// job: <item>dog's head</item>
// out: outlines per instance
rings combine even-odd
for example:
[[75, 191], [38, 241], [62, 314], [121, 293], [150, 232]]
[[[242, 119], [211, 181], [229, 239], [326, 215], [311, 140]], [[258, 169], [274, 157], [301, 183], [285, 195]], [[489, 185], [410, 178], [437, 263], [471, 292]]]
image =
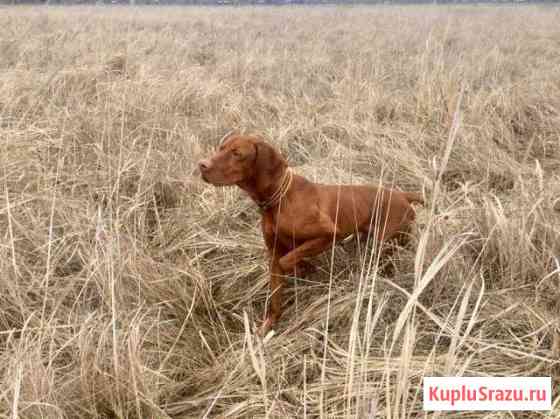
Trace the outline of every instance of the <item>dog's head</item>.
[[281, 171], [287, 164], [284, 158], [269, 144], [257, 137], [235, 134], [225, 135], [221, 141], [215, 154], [209, 158], [198, 161], [198, 166], [203, 180], [216, 186], [235, 185], [262, 176], [272, 177], [277, 171]]

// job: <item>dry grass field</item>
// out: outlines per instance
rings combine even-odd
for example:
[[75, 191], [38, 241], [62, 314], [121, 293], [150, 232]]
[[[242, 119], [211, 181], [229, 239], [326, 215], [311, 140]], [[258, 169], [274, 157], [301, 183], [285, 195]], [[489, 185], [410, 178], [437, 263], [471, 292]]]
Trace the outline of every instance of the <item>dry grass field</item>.
[[[422, 411], [422, 377], [428, 375], [552, 376], [557, 387], [560, 367], [560, 9], [535, 7], [377, 7], [255, 8], [0, 8], [0, 416], [18, 418], [236, 418], [357, 417], [413, 418], [433, 415]], [[383, 184], [426, 194], [427, 206], [418, 208], [418, 227], [412, 244], [393, 253], [391, 270], [384, 269], [373, 248], [349, 242], [313, 260], [320, 270], [306, 279], [290, 278], [286, 293], [289, 304], [274, 336], [263, 344], [252, 333], [261, 320], [268, 293], [267, 263], [256, 206], [237, 188], [215, 188], [200, 181], [195, 162], [212, 151], [220, 137], [232, 128], [262, 135], [281, 149], [297, 172], [322, 182]], [[551, 414], [522, 413], [515, 417], [559, 417], [560, 395], [555, 389]], [[472, 411], [460, 417], [514, 417], [513, 413], [483, 415]]]

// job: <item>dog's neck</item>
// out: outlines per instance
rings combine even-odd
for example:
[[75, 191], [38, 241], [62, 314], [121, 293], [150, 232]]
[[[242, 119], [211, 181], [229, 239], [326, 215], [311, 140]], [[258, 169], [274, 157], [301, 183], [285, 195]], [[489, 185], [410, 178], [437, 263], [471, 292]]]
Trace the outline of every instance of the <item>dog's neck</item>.
[[281, 198], [288, 191], [291, 181], [292, 174], [289, 171], [289, 167], [284, 163], [279, 170], [275, 170], [271, 173], [265, 174], [267, 175], [257, 173], [252, 177], [237, 184], [240, 188], [244, 190], [261, 209], [265, 210], [276, 205], [275, 198]]

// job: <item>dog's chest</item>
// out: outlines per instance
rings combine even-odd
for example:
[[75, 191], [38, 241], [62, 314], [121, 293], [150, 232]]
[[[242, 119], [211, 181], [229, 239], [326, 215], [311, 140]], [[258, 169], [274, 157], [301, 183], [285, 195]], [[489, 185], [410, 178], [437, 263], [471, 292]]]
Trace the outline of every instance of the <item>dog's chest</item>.
[[287, 206], [278, 211], [269, 211], [264, 214], [264, 233], [273, 236], [285, 239], [291, 241], [305, 240], [321, 232], [317, 231], [318, 222], [318, 218], [316, 213], [308, 208], [308, 211], [301, 211]]
[[268, 235], [274, 235], [272, 236], [283, 235], [293, 235], [297, 229], [297, 223], [293, 217], [289, 215], [279, 212], [269, 211], [263, 215], [264, 233]]

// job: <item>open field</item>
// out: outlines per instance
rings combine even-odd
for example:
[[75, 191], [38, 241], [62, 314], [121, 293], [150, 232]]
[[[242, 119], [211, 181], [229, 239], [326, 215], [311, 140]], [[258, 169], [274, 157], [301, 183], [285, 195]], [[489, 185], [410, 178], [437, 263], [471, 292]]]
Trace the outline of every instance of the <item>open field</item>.
[[[361, 417], [420, 417], [422, 413], [421, 379], [425, 375], [552, 375], [557, 387], [560, 367], [560, 10], [550, 7], [472, 7], [284, 8], [1, 8], [0, 18], [0, 417], [29, 418]], [[291, 278], [286, 293], [290, 303], [274, 337], [262, 347], [250, 332], [260, 321], [268, 290], [267, 265], [256, 208], [237, 188], [221, 189], [202, 184], [195, 170], [195, 161], [211, 152], [218, 139], [232, 128], [263, 135], [283, 151], [297, 172], [323, 182], [381, 183], [426, 194], [428, 205], [418, 209], [418, 229], [413, 245], [396, 251], [392, 275], [379, 268], [371, 250], [350, 242], [314, 260], [320, 271], [305, 280]], [[560, 415], [559, 393], [555, 390], [552, 417]], [[481, 417], [481, 413], [465, 413], [461, 417]]]

